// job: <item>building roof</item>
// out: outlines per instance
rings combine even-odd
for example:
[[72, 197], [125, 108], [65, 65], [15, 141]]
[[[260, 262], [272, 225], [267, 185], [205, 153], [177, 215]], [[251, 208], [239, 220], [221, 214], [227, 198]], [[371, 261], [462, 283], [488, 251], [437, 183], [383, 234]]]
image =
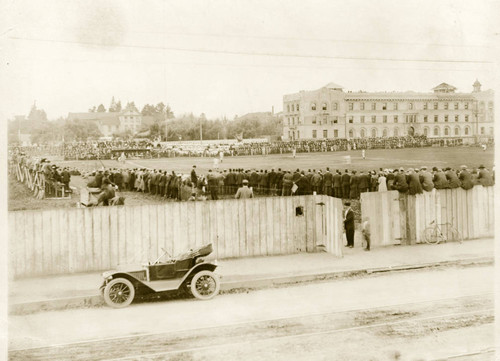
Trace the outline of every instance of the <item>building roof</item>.
[[481, 84], [476, 78], [476, 80], [473, 84], [473, 86], [481, 86]]
[[113, 118], [109, 117], [111, 118], [100, 119], [99, 121], [102, 125], [115, 126], [120, 126], [120, 122], [118, 118], [118, 117]]
[[324, 86], [324, 88], [333, 89], [343, 89], [344, 87], [335, 83], [332, 82], [328, 83], [328, 84]]
[[432, 89], [434, 91], [455, 91], [457, 88], [453, 86], [446, 83], [442, 83]]

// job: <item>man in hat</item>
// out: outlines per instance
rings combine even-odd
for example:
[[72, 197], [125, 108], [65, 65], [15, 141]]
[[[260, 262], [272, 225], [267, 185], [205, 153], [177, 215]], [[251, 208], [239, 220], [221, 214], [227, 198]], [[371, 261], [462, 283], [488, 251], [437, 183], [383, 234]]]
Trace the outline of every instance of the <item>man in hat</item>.
[[493, 186], [494, 184], [493, 179], [490, 173], [484, 166], [485, 165], [480, 165], [479, 167], [478, 180], [479, 184], [480, 184], [486, 187], [489, 186]]
[[248, 186], [249, 182], [247, 179], [243, 179], [242, 183], [242, 187], [239, 188], [236, 193], [235, 198], [236, 199], [244, 199], [253, 198], [253, 191]]
[[468, 170], [466, 165], [462, 165], [461, 167], [461, 171], [459, 175], [459, 179], [461, 183], [461, 188], [465, 190], [467, 190], [472, 189], [474, 185], [473, 182], [471, 173]]
[[433, 177], [431, 173], [427, 171], [427, 166], [422, 166], [421, 169], [419, 176], [420, 182], [424, 191], [429, 192], [434, 188]]
[[404, 168], [400, 168], [399, 170], [395, 170], [394, 173], [395, 174], [394, 178], [394, 182], [392, 188], [399, 191], [401, 193], [406, 193], [408, 190], [408, 185], [406, 176], [404, 172]]
[[447, 189], [449, 188], [449, 184], [445, 174], [441, 169], [437, 169], [434, 174], [434, 176], [433, 181], [436, 189]]
[[350, 202], [346, 202], [345, 204], [346, 208], [344, 212], [344, 225], [346, 233], [347, 244], [346, 247], [353, 248], [354, 246], [354, 235], [355, 231], [354, 226], [354, 213], [351, 207], [351, 203]]
[[450, 188], [452, 189], [460, 187], [461, 183], [455, 171], [453, 170], [449, 167], [447, 167], [445, 173], [445, 175], [448, 181]]

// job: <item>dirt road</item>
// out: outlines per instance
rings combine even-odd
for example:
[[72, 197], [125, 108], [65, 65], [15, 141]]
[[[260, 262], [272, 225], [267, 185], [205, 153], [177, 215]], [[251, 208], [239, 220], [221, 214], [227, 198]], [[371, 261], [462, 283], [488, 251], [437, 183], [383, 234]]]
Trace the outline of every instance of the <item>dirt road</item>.
[[465, 357], [464, 359], [493, 359], [493, 267], [476, 267], [394, 273], [371, 278], [319, 283], [221, 296], [206, 302], [191, 300], [138, 304], [123, 310], [104, 309], [72, 310], [11, 317], [10, 332], [10, 359], [15, 360], [78, 360], [130, 359], [151, 360], [336, 360], [394, 360], [399, 353], [401, 360], [431, 360], [450, 356]]

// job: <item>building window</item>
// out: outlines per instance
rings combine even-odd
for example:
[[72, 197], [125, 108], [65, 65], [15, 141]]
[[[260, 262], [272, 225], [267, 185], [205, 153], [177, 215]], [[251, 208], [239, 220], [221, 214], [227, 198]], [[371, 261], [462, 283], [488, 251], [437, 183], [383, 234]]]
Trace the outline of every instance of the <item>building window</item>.
[[383, 117], [383, 123], [387, 123], [387, 117], [385, 114]]
[[338, 137], [338, 131], [336, 128], [334, 131], [334, 137]]
[[469, 127], [465, 127], [464, 132], [465, 135], [469, 135]]
[[354, 136], [354, 131], [351, 129], [348, 134], [349, 134], [349, 138], [353, 138]]
[[439, 129], [440, 128], [436, 127], [434, 129], [434, 136], [439, 136]]
[[335, 101], [333, 104], [332, 102], [332, 108], [333, 110], [337, 110], [338, 109], [338, 105]]
[[428, 116], [426, 116], [428, 115], [424, 116], [423, 120], [424, 122], [428, 122]]
[[327, 110], [327, 105], [328, 104], [324, 103], [322, 105], [322, 110], [325, 111]]
[[293, 113], [294, 110], [294, 104], [292, 104], [291, 109]]
[[311, 110], [316, 110], [316, 105], [317, 104], [313, 103], [311, 105]]
[[290, 105], [287, 105], [287, 112], [290, 112]]
[[297, 134], [297, 139], [301, 138], [300, 137], [300, 132], [298, 129]]
[[312, 119], [312, 124], [316, 124], [316, 118], [315, 115]]
[[393, 103], [393, 108], [394, 110], [398, 110], [398, 103], [394, 102], [396, 103]]
[[348, 105], [348, 109], [351, 110], [353, 110], [353, 104], [351, 101]]
[[371, 135], [373, 138], [377, 137], [377, 130], [376, 128], [372, 128]]
[[339, 117], [335, 116], [333, 118], [333, 123], [336, 123], [334, 124], [338, 123], [338, 118]]
[[455, 115], [455, 122], [458, 122], [459, 120], [459, 115]]
[[327, 124], [328, 118], [329, 117], [325, 116], [323, 118], [323, 124]]
[[394, 135], [395, 137], [399, 136], [399, 129], [398, 128], [394, 128]]
[[448, 122], [448, 115], [445, 115], [444, 117], [444, 121], [447, 122]]
[[328, 138], [328, 130], [323, 130], [323, 138]]
[[292, 117], [292, 124], [295, 125], [295, 117]]
[[374, 101], [371, 106], [372, 111], [373, 110], [376, 110], [376, 104]]
[[360, 122], [363, 123], [365, 123], [365, 116], [361, 116], [360, 118]]
[[372, 123], [375, 123], [376, 121], [376, 116], [372, 116], [371, 119]]
[[465, 121], [468, 122], [469, 120], [469, 115], [465, 115]]
[[494, 128], [492, 127], [490, 127], [489, 130], [491, 136], [495, 135], [494, 134]]
[[349, 120], [348, 118], [349, 123], [353, 123], [353, 116], [349, 116]]
[[448, 103], [444, 103], [444, 109], [447, 110], [448, 110]]
[[382, 110], [387, 110], [387, 103], [383, 103], [382, 106]]
[[455, 127], [454, 134], [456, 136], [460, 135], [460, 132], [459, 127]]
[[289, 116], [288, 121], [288, 122], [289, 127], [291, 123], [291, 119]]
[[394, 123], [398, 123], [398, 115], [394, 115]]
[[467, 109], [465, 110], [469, 109], [469, 103], [467, 102], [465, 103], [464, 104], [464, 109]]
[[483, 127], [481, 127], [480, 130], [480, 134], [483, 135], [484, 135], [485, 128]]
[[296, 111], [299, 111], [299, 104], [296, 104]]
[[493, 110], [493, 102], [489, 101], [491, 102], [488, 102], [488, 106], [489, 110]]
[[317, 130], [312, 130], [312, 136], [313, 138], [317, 138]]
[[454, 109], [457, 110], [459, 109], [459, 104], [460, 103], [456, 102], [454, 104]]
[[413, 110], [413, 103], [409, 103], [408, 109], [411, 110]]
[[288, 138], [291, 139], [291, 131], [288, 131]]
[[484, 101], [481, 101], [480, 104], [480, 108], [481, 110], [484, 109], [485, 105]]
[[424, 128], [423, 131], [424, 136], [427, 136], [428, 134], [428, 128]]
[[360, 137], [363, 138], [365, 137], [365, 129], [361, 129], [360, 133]]
[[428, 109], [428, 104], [426, 103], [423, 104], [423, 109], [426, 110]]
[[381, 136], [386, 137], [387, 137], [387, 129], [383, 129], [383, 135]]
[[434, 102], [434, 109], [437, 110], [438, 108], [438, 103], [436, 102]]
[[360, 109], [363, 110], [365, 109], [365, 103], [363, 102], [361, 103], [360, 104]]
[[434, 122], [438, 122], [438, 115], [434, 115]]
[[445, 127], [444, 131], [444, 135], [447, 136], [449, 135], [449, 128], [447, 127]]

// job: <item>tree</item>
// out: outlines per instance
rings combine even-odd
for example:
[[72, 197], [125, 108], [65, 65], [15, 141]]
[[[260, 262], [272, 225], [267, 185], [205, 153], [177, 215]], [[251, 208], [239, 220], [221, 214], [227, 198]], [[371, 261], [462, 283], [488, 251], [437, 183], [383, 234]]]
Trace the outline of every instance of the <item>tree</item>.
[[129, 111], [138, 112], [138, 111], [137, 107], [136, 107], [134, 102], [132, 101], [133, 102], [128, 102], [125, 108], [126, 111]]
[[96, 106], [92, 106], [94, 107], [88, 109], [89, 112], [96, 112]]
[[72, 121], [66, 121], [63, 128], [64, 136], [65, 141], [71, 141], [75, 140], [80, 141], [85, 141], [90, 138], [93, 139], [100, 137], [102, 134], [99, 130], [97, 124], [93, 122], [83, 121], [76, 119]]
[[108, 110], [110, 112], [120, 112], [122, 110], [121, 101], [115, 102], [115, 99], [113, 95], [110, 106]]
[[106, 110], [103, 104], [100, 104], [97, 109], [97, 112], [106, 112]]
[[44, 110], [43, 109], [39, 109], [35, 106], [37, 105], [35, 103], [32, 107], [28, 116], [27, 119], [32, 122], [43, 122], [47, 121], [47, 116]]

